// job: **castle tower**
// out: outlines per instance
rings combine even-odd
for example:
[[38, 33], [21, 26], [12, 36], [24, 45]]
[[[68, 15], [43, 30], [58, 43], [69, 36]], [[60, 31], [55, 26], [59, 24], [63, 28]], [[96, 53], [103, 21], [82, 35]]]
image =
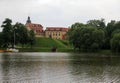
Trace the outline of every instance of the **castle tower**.
[[28, 17], [28, 18], [25, 25], [28, 30], [33, 30], [35, 32], [35, 36], [38, 37], [44, 37], [44, 35], [43, 26], [41, 24], [31, 23], [31, 20], [29, 16]]
[[30, 17], [28, 15], [28, 18], [26, 22], [27, 23], [31, 23]]

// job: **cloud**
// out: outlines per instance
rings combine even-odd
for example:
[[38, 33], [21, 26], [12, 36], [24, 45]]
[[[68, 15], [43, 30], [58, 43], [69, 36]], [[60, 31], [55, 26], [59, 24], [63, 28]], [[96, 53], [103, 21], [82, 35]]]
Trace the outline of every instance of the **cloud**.
[[114, 19], [115, 20], [120, 20], [119, 17], [120, 19], [120, 5], [119, 7], [120, 1], [118, 0], [0, 0], [0, 25], [4, 19], [7, 18], [7, 17], [12, 19], [14, 23], [18, 21], [24, 23], [26, 22], [27, 16], [31, 16], [31, 18], [32, 22], [36, 23], [40, 23], [44, 26], [63, 26], [67, 27], [71, 25], [72, 23], [77, 22], [85, 22], [92, 19], [96, 19], [105, 18], [107, 22]]

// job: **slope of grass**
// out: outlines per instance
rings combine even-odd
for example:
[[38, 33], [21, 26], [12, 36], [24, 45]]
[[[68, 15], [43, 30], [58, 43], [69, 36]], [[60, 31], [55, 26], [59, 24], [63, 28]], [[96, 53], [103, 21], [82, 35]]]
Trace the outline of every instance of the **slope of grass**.
[[36, 43], [33, 47], [47, 48], [57, 47], [58, 48], [67, 48], [68, 46], [61, 42], [63, 40], [60, 41], [56, 39], [48, 38], [36, 38]]

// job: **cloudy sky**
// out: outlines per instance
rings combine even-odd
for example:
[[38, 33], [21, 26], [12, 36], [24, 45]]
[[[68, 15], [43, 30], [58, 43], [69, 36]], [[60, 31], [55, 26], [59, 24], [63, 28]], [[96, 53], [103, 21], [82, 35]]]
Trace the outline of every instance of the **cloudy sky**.
[[110, 21], [111, 20], [120, 20], [120, 0], [0, 0], [0, 26], [5, 19], [5, 18], [9, 18], [13, 20], [13, 23], [18, 22], [24, 23], [25, 25], [27, 17], [30, 16], [33, 23], [37, 23], [41, 24], [45, 27], [50, 26], [56, 26], [67, 27], [76, 22], [80, 22], [85, 23], [89, 20], [94, 19], [98, 19], [105, 18], [106, 22]]

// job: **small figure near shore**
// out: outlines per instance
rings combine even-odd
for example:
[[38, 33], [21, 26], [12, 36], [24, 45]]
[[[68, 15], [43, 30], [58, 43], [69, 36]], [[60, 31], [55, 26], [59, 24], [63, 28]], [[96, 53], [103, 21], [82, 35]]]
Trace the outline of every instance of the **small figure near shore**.
[[57, 51], [57, 47], [52, 47], [51, 52], [56, 52]]

